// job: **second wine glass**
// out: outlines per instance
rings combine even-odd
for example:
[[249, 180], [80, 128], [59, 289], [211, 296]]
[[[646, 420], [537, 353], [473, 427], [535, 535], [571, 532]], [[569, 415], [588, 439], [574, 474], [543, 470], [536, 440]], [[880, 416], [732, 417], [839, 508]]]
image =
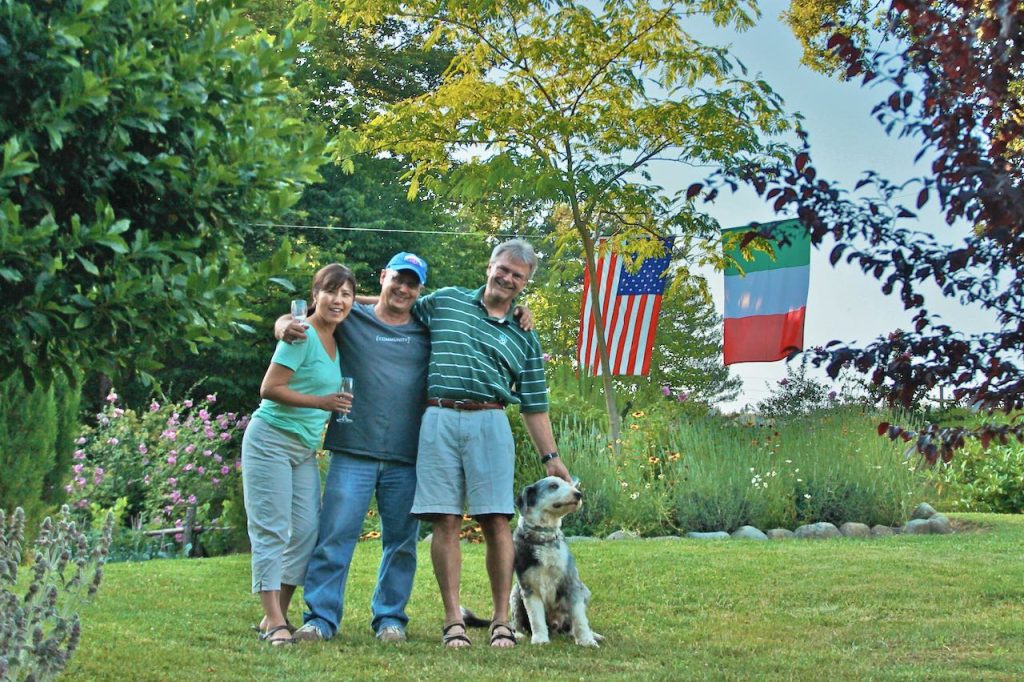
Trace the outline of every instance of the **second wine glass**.
[[[346, 394], [353, 395], [354, 383], [352, 377], [342, 377], [340, 385], [340, 392]], [[339, 423], [352, 423], [353, 419], [349, 418], [347, 413], [342, 413], [335, 421]]]
[[307, 316], [307, 301], [302, 299], [291, 300], [291, 316], [297, 321], [301, 323], [305, 323]]

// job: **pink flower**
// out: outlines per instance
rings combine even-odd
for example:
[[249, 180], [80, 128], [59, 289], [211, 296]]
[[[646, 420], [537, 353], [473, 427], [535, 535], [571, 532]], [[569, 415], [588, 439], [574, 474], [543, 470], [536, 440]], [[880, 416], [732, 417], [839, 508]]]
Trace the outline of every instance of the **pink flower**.
[[[220, 479], [215, 477], [211, 479], [211, 483], [213, 487], [217, 487], [220, 483]], [[67, 491], [70, 492], [70, 491], [71, 490]]]
[[73, 465], [72, 469], [75, 474], [81, 474], [82, 471], [84, 467], [84, 465], [80, 463], [76, 463], [78, 464]]
[[215, 462], [219, 463], [223, 461], [223, 457], [218, 454], [212, 455]]
[[207, 439], [211, 439], [215, 438], [215, 433], [211, 426], [204, 426], [204, 433]]
[[123, 416], [124, 412], [123, 408], [116, 408], [112, 411], [112, 415], [116, 418], [117, 417]]
[[663, 396], [667, 397], [671, 395], [671, 389], [669, 384], [663, 384], [662, 389]]
[[199, 410], [199, 418], [205, 422], [208, 421], [210, 417], [210, 413], [204, 408]]
[[116, 402], [118, 400], [118, 396], [115, 392], [111, 391], [106, 398], [106, 401], [112, 403]]
[[552, 356], [548, 353], [543, 353], [542, 357], [544, 362], [546, 362], [550, 361], [551, 357]]
[[786, 386], [789, 382], [788, 378], [783, 378], [778, 381], [778, 385], [782, 386]]
[[231, 439], [231, 434], [228, 432], [222, 432], [220, 435], [220, 439], [223, 441], [227, 441]]
[[83, 509], [87, 507], [88, 505], [88, 501], [85, 497], [77, 502], [75, 506], [79, 508], [79, 509]]
[[689, 395], [688, 392], [681, 392], [677, 394], [677, 400], [680, 402], [684, 402], [688, 399]]
[[211, 404], [215, 403], [217, 399], [215, 394], [208, 394], [206, 397], [206, 401]]
[[204, 457], [210, 457], [213, 455], [213, 451], [208, 449], [207, 449], [202, 452], [202, 453]]
[[160, 407], [160, 405], [155, 401], [151, 402], [151, 403], [149, 407], [150, 412], [155, 412], [159, 411]]
[[828, 393], [828, 400], [833, 401], [837, 400], [837, 392], [833, 390]]
[[177, 435], [177, 431], [172, 429], [167, 429], [162, 432], [161, 437], [165, 439], [173, 441], [176, 440]]
[[169, 456], [168, 456], [166, 462], [170, 465], [175, 465], [177, 460], [176, 456], [171, 455]]
[[140, 443], [138, 447], [138, 449], [139, 453], [144, 455], [148, 453], [148, 449], [145, 443]]
[[80, 488], [84, 487], [86, 484], [86, 479], [82, 477], [76, 477], [74, 480], [75, 484]]
[[230, 468], [227, 466], [222, 466], [220, 470], [221, 475], [226, 475], [230, 473]]
[[173, 487], [177, 485], [177, 479], [174, 477], [169, 477], [167, 480], [168, 486], [169, 484], [172, 488]]
[[195, 468], [193, 463], [189, 463], [184, 467], [185, 471], [191, 471]]
[[84, 445], [87, 441], [87, 439], [83, 436], [75, 440], [75, 444], [80, 445]]
[[73, 458], [75, 460], [81, 460], [85, 459], [86, 455], [84, 450], [79, 449], [74, 451]]
[[101, 484], [104, 478], [104, 472], [102, 468], [97, 467], [97, 468], [93, 473], [93, 484], [97, 485]]
[[[72, 493], [74, 489], [73, 485], [69, 483], [70, 484], [64, 485], [64, 489], [68, 494]], [[218, 479], [214, 479], [215, 481]]]
[[176, 542], [183, 542], [184, 538], [183, 534], [177, 532], [174, 536]]
[[193, 402], [191, 399], [187, 399], [183, 401], [183, 406], [187, 408], [191, 408], [193, 406]]
[[107, 443], [110, 445], [116, 445], [120, 442], [119, 441], [116, 437], [112, 437], [108, 439]]
[[189, 495], [188, 499], [188, 503], [191, 504], [196, 504], [197, 500], [196, 496], [194, 495]]
[[244, 416], [240, 417], [237, 424], [239, 428], [245, 429], [250, 420], [249, 415]]
[[188, 444], [185, 448], [185, 453], [190, 454], [191, 454], [196, 450], [195, 445], [191, 444]]
[[202, 466], [197, 466], [196, 469], [197, 473], [202, 474], [206, 473], [205, 472], [205, 468]]

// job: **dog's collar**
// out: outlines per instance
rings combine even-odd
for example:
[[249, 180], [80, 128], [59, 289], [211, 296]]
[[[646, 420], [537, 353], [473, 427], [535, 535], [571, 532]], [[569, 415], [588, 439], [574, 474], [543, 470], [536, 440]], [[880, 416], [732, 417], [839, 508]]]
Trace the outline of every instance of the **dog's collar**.
[[518, 530], [522, 537], [534, 544], [549, 544], [559, 542], [563, 536], [561, 529], [559, 527], [537, 526], [525, 523], [518, 525]]

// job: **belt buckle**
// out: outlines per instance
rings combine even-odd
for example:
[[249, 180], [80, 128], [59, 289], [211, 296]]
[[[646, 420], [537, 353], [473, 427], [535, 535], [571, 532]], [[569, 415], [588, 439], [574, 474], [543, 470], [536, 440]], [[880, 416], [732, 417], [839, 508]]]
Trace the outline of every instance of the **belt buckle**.
[[452, 400], [452, 409], [459, 410], [464, 410], [464, 407], [467, 403], [467, 401], [461, 400]]

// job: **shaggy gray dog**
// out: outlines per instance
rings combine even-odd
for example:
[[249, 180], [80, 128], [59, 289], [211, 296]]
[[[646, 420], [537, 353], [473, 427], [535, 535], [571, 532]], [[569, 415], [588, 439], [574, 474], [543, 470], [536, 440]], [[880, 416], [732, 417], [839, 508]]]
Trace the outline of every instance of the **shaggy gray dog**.
[[510, 597], [510, 623], [513, 630], [531, 634], [531, 644], [548, 644], [550, 632], [571, 633], [577, 645], [596, 647], [603, 637], [590, 629], [586, 612], [591, 593], [580, 579], [575, 562], [561, 529], [562, 518], [582, 505], [582, 495], [576, 487], [555, 476], [549, 476], [525, 487], [516, 498], [515, 503], [520, 515], [514, 536], [516, 582]]

